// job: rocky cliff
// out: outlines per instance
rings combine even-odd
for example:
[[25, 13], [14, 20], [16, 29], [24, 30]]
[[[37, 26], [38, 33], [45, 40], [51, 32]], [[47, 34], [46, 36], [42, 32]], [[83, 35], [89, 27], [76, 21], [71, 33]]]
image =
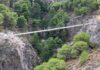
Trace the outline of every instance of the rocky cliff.
[[40, 60], [35, 51], [30, 44], [26, 43], [23, 42], [25, 41], [23, 41], [18, 37], [17, 37], [12, 33], [10, 32], [6, 34], [4, 33], [0, 33], [0, 70], [33, 70], [34, 66], [40, 62]]
[[[69, 29], [71, 36], [72, 34], [71, 38], [74, 37], [72, 36], [80, 32], [86, 32], [90, 34], [90, 42], [94, 44], [92, 45], [94, 45], [98, 48], [95, 50], [90, 51], [89, 58], [89, 60], [82, 66], [79, 65], [79, 63], [78, 59], [72, 60], [67, 62], [67, 66], [66, 70], [100, 70], [100, 9], [98, 14], [96, 13], [95, 15], [91, 15], [91, 16], [89, 19], [88, 17], [87, 20], [85, 20], [87, 18], [85, 18], [83, 16], [83, 20], [84, 20], [86, 21], [81, 22], [83, 23], [84, 24], [91, 23], [89, 25], [81, 27], [70, 29]], [[78, 23], [74, 23], [73, 21], [73, 24], [80, 24], [82, 23], [79, 23], [79, 19], [78, 22]]]

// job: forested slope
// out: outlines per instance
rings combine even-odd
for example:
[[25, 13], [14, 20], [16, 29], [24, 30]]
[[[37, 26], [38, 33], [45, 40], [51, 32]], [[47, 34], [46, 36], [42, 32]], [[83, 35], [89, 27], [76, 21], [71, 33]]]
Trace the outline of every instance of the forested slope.
[[[100, 1], [100, 0], [0, 0], [0, 31], [4, 31], [9, 30], [15, 32], [22, 32], [33, 31], [38, 30], [52, 28], [50, 29], [57, 27], [68, 26], [70, 22], [73, 24], [77, 24], [76, 19], [80, 20], [80, 17], [75, 19], [73, 22], [70, 20], [74, 19], [72, 17], [74, 14], [74, 17], [81, 16], [81, 20], [86, 17], [86, 15], [90, 16], [91, 15], [97, 10], [99, 9]], [[75, 59], [79, 57], [80, 55], [80, 64], [83, 64], [88, 58], [88, 54], [87, 49], [88, 51], [91, 45], [90, 41], [90, 35], [87, 33], [82, 32], [74, 37], [73, 42], [71, 37], [71, 41], [74, 43], [71, 45], [66, 45], [66, 41], [67, 43], [71, 34], [70, 35], [70, 30], [66, 29], [63, 30], [54, 31], [50, 32], [40, 33], [28, 35], [29, 40], [33, 47], [34, 48], [35, 48], [38, 54], [38, 55], [41, 59], [43, 64], [40, 64], [42, 65], [36, 67], [34, 70], [65, 70], [65, 61], [69, 60], [70, 59]], [[87, 58], [84, 58], [84, 56], [87, 56]], [[47, 62], [45, 64], [45, 61], [49, 61]], [[80, 22], [79, 24], [81, 24]], [[74, 31], [73, 29], [72, 31]], [[72, 34], [73, 36], [73, 33]]]

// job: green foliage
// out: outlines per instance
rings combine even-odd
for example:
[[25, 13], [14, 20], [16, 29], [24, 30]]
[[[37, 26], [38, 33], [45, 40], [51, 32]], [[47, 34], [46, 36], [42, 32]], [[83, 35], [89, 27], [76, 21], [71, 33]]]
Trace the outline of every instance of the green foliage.
[[69, 17], [67, 13], [62, 10], [58, 10], [56, 14], [57, 15], [53, 15], [55, 16], [50, 20], [50, 26], [64, 26], [66, 21], [67, 23], [69, 21]]
[[0, 4], [0, 13], [4, 13], [3, 14], [7, 12], [7, 11], [10, 12], [11, 10], [3, 4]]
[[89, 58], [89, 53], [87, 51], [83, 51], [80, 56], [79, 61], [80, 59], [80, 63], [81, 65], [86, 62]]
[[62, 48], [58, 50], [57, 57], [63, 59], [67, 60], [66, 59], [76, 58], [77, 56], [77, 50], [76, 50], [69, 46], [65, 44], [65, 45], [62, 46]]
[[33, 46], [38, 52], [39, 54], [42, 49], [42, 47], [40, 45], [41, 41], [39, 35], [38, 34], [34, 34], [31, 39], [31, 43]]
[[[97, 8], [97, 4], [98, 5], [96, 0], [73, 0], [73, 9], [75, 9], [75, 13], [79, 15], [82, 14], [86, 14], [91, 11]], [[78, 11], [78, 9], [79, 9], [79, 10]]]
[[47, 63], [44, 63], [34, 68], [34, 70], [48, 70], [46, 67]]
[[81, 41], [87, 42], [89, 44], [90, 35], [88, 33], [82, 32], [80, 33], [76, 35], [75, 35], [73, 40], [74, 42]]
[[43, 61], [47, 61], [50, 57], [52, 57], [54, 53], [55, 53], [57, 48], [59, 48], [62, 44], [62, 40], [58, 38], [49, 37], [49, 38], [45, 40], [41, 40], [38, 34], [35, 34], [32, 36], [31, 43], [37, 51], [40, 56], [41, 57]]
[[3, 17], [4, 21], [4, 24], [2, 24], [6, 27], [8, 27], [11, 26], [9, 27], [15, 28], [17, 23], [17, 19], [18, 19], [17, 13], [14, 12], [10, 10], [11, 9], [2, 4], [0, 4], [0, 13], [3, 14], [1, 15], [5, 17]]
[[33, 19], [32, 22], [32, 28], [34, 29], [38, 29], [41, 25], [41, 20], [39, 19]]
[[56, 58], [52, 58], [46, 63], [44, 63], [40, 65], [33, 69], [36, 70], [65, 70], [65, 64], [64, 60], [61, 60]]
[[19, 18], [18, 16], [17, 25], [19, 28], [25, 28], [27, 25], [27, 21], [24, 16], [20, 16]]
[[62, 40], [58, 38], [53, 38], [51, 37], [49, 38], [43, 42], [42, 43], [41, 48], [42, 46], [41, 54], [40, 54], [42, 59], [44, 60], [44, 61], [49, 59], [49, 58], [53, 56], [53, 55], [56, 51], [56, 49], [60, 47], [62, 43]]
[[0, 26], [2, 24], [4, 20], [4, 16], [0, 13]]
[[88, 46], [87, 42], [81, 41], [77, 41], [79, 42], [75, 42], [73, 46], [74, 48], [75, 49], [80, 52], [81, 52], [88, 49], [89, 45]]
[[61, 1], [59, 2], [54, 2], [50, 4], [50, 9], [55, 8], [53, 9], [58, 10], [60, 8], [65, 8], [66, 6], [66, 1]]
[[41, 12], [47, 12], [48, 10], [48, 3], [44, 2], [41, 0], [34, 0], [34, 3], [38, 3], [39, 4], [41, 8]]
[[95, 9], [97, 9], [99, 5], [98, 6], [99, 1], [95, 0], [63, 0], [65, 1], [60, 1], [51, 3], [50, 6], [51, 10], [53, 7], [56, 11], [57, 10], [61, 8], [63, 9], [67, 8], [65, 9], [69, 11], [70, 10], [71, 12], [71, 10], [75, 11], [75, 12], [77, 15], [86, 14], [94, 10]]
[[33, 4], [31, 15], [32, 13], [32, 17], [37, 18], [41, 18], [41, 14], [42, 10], [41, 12], [41, 7], [38, 3], [34, 3], [34, 6]]
[[8, 21], [10, 26], [12, 27], [16, 27], [18, 16], [15, 12], [8, 12], [6, 15], [6, 17]]
[[90, 12], [88, 7], [82, 7], [80, 8], [75, 8], [74, 11], [77, 15], [86, 14]]
[[20, 0], [16, 2], [15, 5], [14, 9], [16, 13], [17, 11], [18, 15], [24, 15], [24, 16], [27, 20], [30, 14], [30, 12], [31, 4], [29, 0]]

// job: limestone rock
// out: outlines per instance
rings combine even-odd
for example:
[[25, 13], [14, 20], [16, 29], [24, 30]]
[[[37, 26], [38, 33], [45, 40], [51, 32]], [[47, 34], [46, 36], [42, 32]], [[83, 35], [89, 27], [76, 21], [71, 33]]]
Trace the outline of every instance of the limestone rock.
[[91, 42], [97, 45], [98, 46], [100, 46], [100, 19], [99, 19], [95, 17], [92, 19], [91, 19], [90, 23], [93, 23], [89, 25], [88, 24], [87, 31], [91, 36], [90, 41]]
[[40, 60], [35, 51], [30, 44], [26, 43], [23, 42], [25, 41], [23, 41], [18, 37], [14, 36], [14, 34], [12, 33], [4, 34], [6, 33], [0, 33], [0, 70], [33, 70], [34, 66], [40, 62]]

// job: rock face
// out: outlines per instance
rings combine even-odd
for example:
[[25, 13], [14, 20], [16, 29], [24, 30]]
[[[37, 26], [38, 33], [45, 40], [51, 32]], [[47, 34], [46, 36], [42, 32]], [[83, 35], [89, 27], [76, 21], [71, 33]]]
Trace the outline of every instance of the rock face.
[[[88, 23], [89, 19], [91, 19], [92, 18], [92, 16], [85, 16], [83, 17], [83, 16], [75, 16], [73, 15], [71, 16], [71, 18], [70, 18], [70, 22], [68, 23], [67, 26], [78, 25], [78, 24], [85, 24]], [[86, 28], [84, 28], [84, 26], [80, 26], [80, 27], [74, 27], [74, 28], [70, 28], [68, 29], [68, 41], [72, 41], [74, 35], [76, 35], [77, 33], [81, 31], [84, 31], [84, 29], [85, 29], [86, 32]], [[83, 29], [84, 28], [84, 29]]]
[[6, 33], [0, 33], [0, 70], [33, 70], [34, 66], [40, 62], [40, 60], [35, 51], [30, 44], [26, 43], [25, 43], [18, 37], [14, 36], [14, 34], [13, 33], [9, 33], [5, 34]]
[[79, 60], [75, 59], [77, 60], [74, 60], [67, 62], [67, 66], [69, 67], [66, 67], [66, 70], [100, 70], [100, 50], [98, 50], [89, 54], [89, 60], [85, 63], [82, 65], [80, 65]]
[[98, 46], [100, 46], [100, 16], [96, 17], [95, 17], [89, 21], [91, 22], [89, 23], [93, 23], [89, 25], [88, 24], [87, 31], [91, 36], [90, 41]]
[[98, 15], [99, 16], [94, 15], [89, 17], [88, 16], [84, 17], [80, 17], [76, 19], [75, 20], [71, 19], [73, 21], [68, 24], [69, 25], [82, 24], [90, 24], [86, 26], [77, 27], [69, 29], [68, 30], [68, 34], [69, 34], [68, 38], [70, 38], [67, 40], [72, 40], [73, 36], [78, 33], [82, 32], [86, 32], [90, 34], [91, 35], [90, 42], [94, 43], [95, 45], [100, 46], [100, 16]]

